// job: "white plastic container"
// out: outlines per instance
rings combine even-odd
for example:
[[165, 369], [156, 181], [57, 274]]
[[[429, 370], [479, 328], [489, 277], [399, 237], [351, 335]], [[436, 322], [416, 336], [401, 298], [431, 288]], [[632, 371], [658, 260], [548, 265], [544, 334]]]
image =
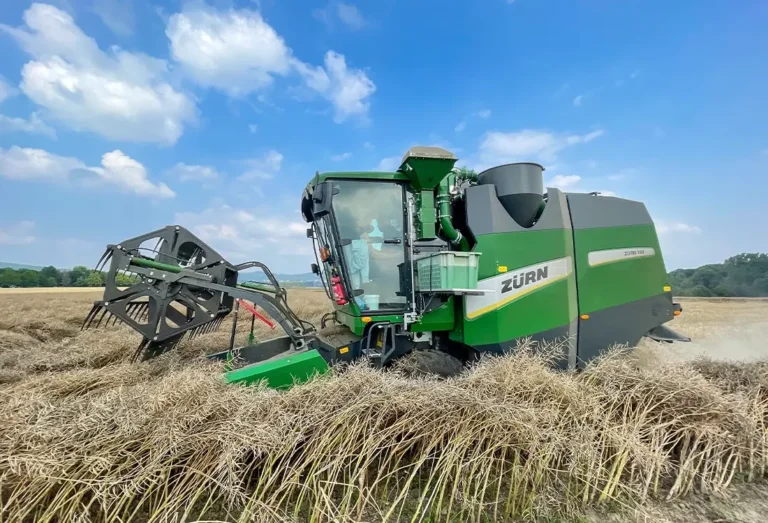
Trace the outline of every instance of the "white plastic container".
[[368, 310], [376, 310], [379, 308], [379, 304], [380, 296], [378, 295], [367, 294], [363, 296], [363, 300], [365, 304], [368, 308]]
[[479, 259], [480, 253], [472, 252], [441, 251], [416, 259], [416, 267], [418, 275], [417, 282], [417, 290], [424, 292], [444, 290], [472, 290], [477, 288]]

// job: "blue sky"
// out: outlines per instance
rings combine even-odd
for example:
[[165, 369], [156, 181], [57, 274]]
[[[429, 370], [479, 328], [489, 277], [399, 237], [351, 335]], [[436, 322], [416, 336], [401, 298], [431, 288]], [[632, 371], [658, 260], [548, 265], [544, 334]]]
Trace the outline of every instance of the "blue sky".
[[275, 0], [53, 0], [45, 5], [13, 0], [0, 5], [0, 260], [40, 265], [94, 264], [105, 245], [175, 222], [191, 228], [235, 263], [258, 258], [280, 272], [305, 272], [312, 256], [298, 211], [300, 191], [316, 170], [392, 169], [410, 145], [439, 145], [454, 151], [464, 164], [479, 169], [516, 159], [543, 163], [547, 185], [575, 191], [598, 190], [645, 202], [657, 224], [668, 269], [716, 262], [741, 251], [768, 251], [768, 209], [764, 202], [768, 180], [768, 2], [681, 1], [545, 0], [279, 2]]

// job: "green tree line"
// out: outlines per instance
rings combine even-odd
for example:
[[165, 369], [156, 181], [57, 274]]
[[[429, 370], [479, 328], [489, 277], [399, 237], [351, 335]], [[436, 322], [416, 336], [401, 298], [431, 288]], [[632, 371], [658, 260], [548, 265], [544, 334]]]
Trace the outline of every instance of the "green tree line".
[[744, 253], [729, 258], [722, 263], [706, 265], [693, 269], [678, 269], [669, 273], [669, 282], [675, 295], [686, 296], [721, 297], [768, 297], [768, 253]]
[[[669, 281], [675, 295], [684, 296], [725, 297], [768, 297], [768, 253], [744, 253], [729, 258], [720, 264], [712, 264], [692, 269], [678, 269], [669, 273]], [[104, 285], [104, 273], [93, 270], [83, 266], [77, 266], [70, 270], [60, 270], [50, 266], [40, 270], [4, 268], [0, 269], [0, 287], [99, 287]], [[117, 275], [118, 286], [127, 286], [136, 281], [125, 275]]]
[[[0, 268], [0, 288], [17, 287], [99, 287], [104, 286], [105, 273], [89, 269], [84, 266], [77, 266], [70, 270], [61, 270], [49, 265], [40, 270], [26, 269]], [[116, 281], [119, 286], [129, 286], [135, 281], [129, 276], [117, 274]]]

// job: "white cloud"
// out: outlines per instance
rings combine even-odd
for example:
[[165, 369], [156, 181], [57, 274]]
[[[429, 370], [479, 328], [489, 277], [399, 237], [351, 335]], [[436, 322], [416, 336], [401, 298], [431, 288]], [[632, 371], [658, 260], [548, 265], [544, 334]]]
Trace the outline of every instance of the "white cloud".
[[102, 158], [102, 167], [94, 167], [89, 169], [95, 173], [106, 183], [117, 186], [127, 192], [131, 192], [136, 194], [161, 198], [175, 198], [175, 193], [164, 183], [155, 184], [149, 181], [145, 167], [134, 159], [126, 155], [119, 150], [115, 150], [104, 154]]
[[610, 181], [615, 182], [619, 182], [624, 181], [630, 178], [636, 177], [643, 173], [643, 169], [631, 167], [622, 168], [617, 171], [613, 172], [605, 177]]
[[213, 167], [200, 165], [188, 165], [180, 162], [170, 169], [169, 169], [168, 174], [177, 178], [182, 182], [214, 179], [219, 177], [220, 175]]
[[573, 105], [578, 107], [582, 105], [583, 100], [585, 96], [586, 95], [577, 95], [573, 100]]
[[255, 134], [256, 133], [258, 129], [258, 125], [256, 124], [249, 124], [248, 129], [249, 127], [249, 131], [251, 134]]
[[[581, 176], [575, 175], [562, 175], [558, 174], [543, 183], [545, 188], [556, 188], [564, 192], [579, 193], [587, 193], [596, 192], [603, 196], [616, 196], [615, 191], [595, 189], [594, 187], [589, 188], [594, 182], [589, 180], [585, 180]], [[584, 188], [585, 184], [588, 188]]]
[[39, 180], [66, 181], [74, 171], [87, 168], [84, 163], [75, 158], [59, 156], [40, 149], [22, 148], [15, 146], [5, 150], [0, 148], [0, 177], [15, 180]]
[[34, 102], [46, 110], [46, 115], [64, 123], [75, 130], [95, 132], [109, 139], [174, 144], [182, 134], [185, 126], [196, 119], [196, 109], [193, 100], [167, 83], [168, 71], [166, 62], [140, 53], [131, 53], [113, 46], [107, 54], [101, 50], [95, 40], [83, 33], [69, 14], [50, 5], [34, 4], [24, 14], [25, 26], [17, 28], [0, 24], [0, 30], [12, 36], [33, 59], [23, 66], [21, 89]]
[[584, 143], [588, 143], [601, 136], [604, 134], [604, 130], [598, 130], [590, 132], [584, 135], [570, 135], [566, 137], [566, 141], [567, 145], [571, 145]]
[[331, 156], [331, 160], [335, 162], [343, 161], [348, 159], [352, 156], [352, 152], [345, 152], [340, 154]]
[[43, 180], [62, 183], [67, 182], [79, 183], [84, 186], [111, 185], [125, 192], [157, 198], [171, 198], [176, 195], [165, 183], [155, 184], [149, 180], [147, 172], [142, 164], [118, 150], [107, 153], [102, 156], [102, 164], [98, 167], [90, 167], [78, 159], [56, 155], [40, 149], [22, 148], [14, 146], [6, 150], [0, 149], [0, 177], [16, 180]]
[[370, 105], [369, 98], [376, 90], [375, 85], [362, 70], [348, 68], [344, 56], [333, 51], [328, 51], [325, 56], [324, 63], [325, 67], [312, 67], [302, 63], [296, 63], [297, 68], [309, 87], [320, 94], [331, 102], [334, 108], [334, 121], [340, 123], [353, 116], [359, 117], [365, 122]]
[[17, 91], [0, 76], [0, 103], [14, 95]]
[[361, 29], [367, 25], [365, 18], [356, 6], [341, 2], [330, 2], [323, 8], [313, 9], [313, 16], [324, 24], [330, 29], [333, 29], [336, 24], [337, 19], [350, 30], [356, 31]]
[[693, 234], [698, 234], [702, 232], [698, 226], [688, 224], [681, 222], [669, 222], [661, 220], [655, 220], [655, 224], [656, 230], [659, 235], [664, 235], [676, 233]]
[[555, 175], [550, 181], [545, 184], [546, 187], [551, 187], [559, 189], [563, 191], [567, 191], [572, 190], [577, 183], [581, 180], [581, 177], [577, 175]]
[[[372, 143], [368, 141], [366, 141], [363, 143], [363, 147], [367, 150], [371, 150], [375, 149], [375, 145]], [[768, 152], [768, 149], [767, 150]]]
[[35, 242], [36, 238], [34, 235], [35, 223], [31, 221], [21, 221], [6, 227], [0, 227], [0, 245], [27, 245]]
[[361, 29], [366, 25], [366, 21], [356, 6], [340, 2], [336, 6], [336, 12], [340, 20], [348, 27], [353, 30], [357, 30]]
[[241, 181], [251, 181], [259, 179], [264, 180], [271, 179], [280, 171], [284, 157], [282, 154], [275, 150], [270, 150], [260, 157], [249, 159], [243, 162], [246, 166], [246, 170], [237, 179]]
[[56, 135], [55, 130], [42, 121], [37, 113], [32, 113], [28, 121], [22, 118], [6, 116], [0, 113], [0, 132], [4, 131], [13, 132], [23, 132], [33, 134], [40, 134], [55, 139]]
[[512, 162], [537, 160], [546, 163], [551, 163], [556, 161], [558, 153], [565, 148], [578, 144], [588, 143], [599, 137], [604, 133], [601, 129], [582, 135], [559, 135], [547, 131], [531, 130], [523, 130], [514, 132], [505, 133], [496, 131], [488, 132], [481, 143], [479, 154], [481, 163], [485, 165], [495, 165]]
[[377, 166], [374, 170], [377, 171], [390, 172], [395, 171], [399, 168], [402, 157], [398, 156], [394, 156], [381, 159]]
[[475, 114], [482, 119], [488, 119], [492, 115], [492, 111], [489, 109], [484, 109], [479, 111]]
[[222, 12], [197, 3], [171, 16], [166, 29], [166, 34], [170, 41], [171, 55], [193, 79], [202, 85], [218, 88], [235, 97], [259, 90], [270, 85], [275, 75], [287, 75], [291, 70], [291, 51], [280, 36], [256, 11], [230, 9]]
[[454, 131], [458, 133], [458, 132], [462, 132], [466, 127], [466, 122], [462, 121], [461, 120], [455, 127]]
[[131, 0], [94, 0], [93, 7], [93, 11], [100, 17], [102, 21], [111, 31], [120, 36], [129, 36], [133, 34], [135, 26], [136, 19]]
[[273, 209], [264, 209], [260, 212], [251, 208], [246, 210], [233, 207], [227, 204], [218, 204], [199, 212], [187, 212], [177, 213], [174, 219], [175, 223], [182, 223], [195, 234], [236, 263], [248, 260], [260, 260], [270, 264], [280, 262], [282, 267], [286, 266], [282, 256], [301, 255], [303, 261], [308, 262], [311, 256], [311, 242], [306, 239], [307, 225], [300, 220], [298, 215], [277, 217]]
[[221, 11], [198, 4], [188, 6], [181, 12], [170, 17], [166, 32], [171, 44], [171, 54], [193, 80], [201, 85], [219, 89], [232, 96], [243, 96], [269, 87], [277, 76], [287, 76], [297, 72], [309, 89], [330, 101], [334, 108], [334, 120], [339, 123], [354, 115], [366, 119], [369, 108], [368, 98], [375, 92], [375, 85], [362, 70], [349, 68], [343, 55], [330, 50], [326, 52], [323, 65], [312, 65], [295, 58], [284, 40], [262, 17], [257, 11], [232, 9]]

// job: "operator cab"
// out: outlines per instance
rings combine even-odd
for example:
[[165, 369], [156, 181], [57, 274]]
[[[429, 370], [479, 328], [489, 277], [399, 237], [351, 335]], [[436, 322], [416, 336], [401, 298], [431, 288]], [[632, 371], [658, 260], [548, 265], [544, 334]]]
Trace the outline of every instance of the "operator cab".
[[[314, 240], [318, 264], [317, 270], [330, 296], [339, 307], [348, 308], [354, 304], [362, 315], [400, 313], [406, 308], [407, 298], [402, 289], [401, 272], [406, 260], [407, 227], [405, 198], [406, 190], [403, 181], [382, 179], [331, 178], [314, 185], [311, 195], [306, 192], [301, 207], [305, 218], [312, 223], [311, 234]], [[350, 314], [357, 316], [357, 312], [351, 309]]]

